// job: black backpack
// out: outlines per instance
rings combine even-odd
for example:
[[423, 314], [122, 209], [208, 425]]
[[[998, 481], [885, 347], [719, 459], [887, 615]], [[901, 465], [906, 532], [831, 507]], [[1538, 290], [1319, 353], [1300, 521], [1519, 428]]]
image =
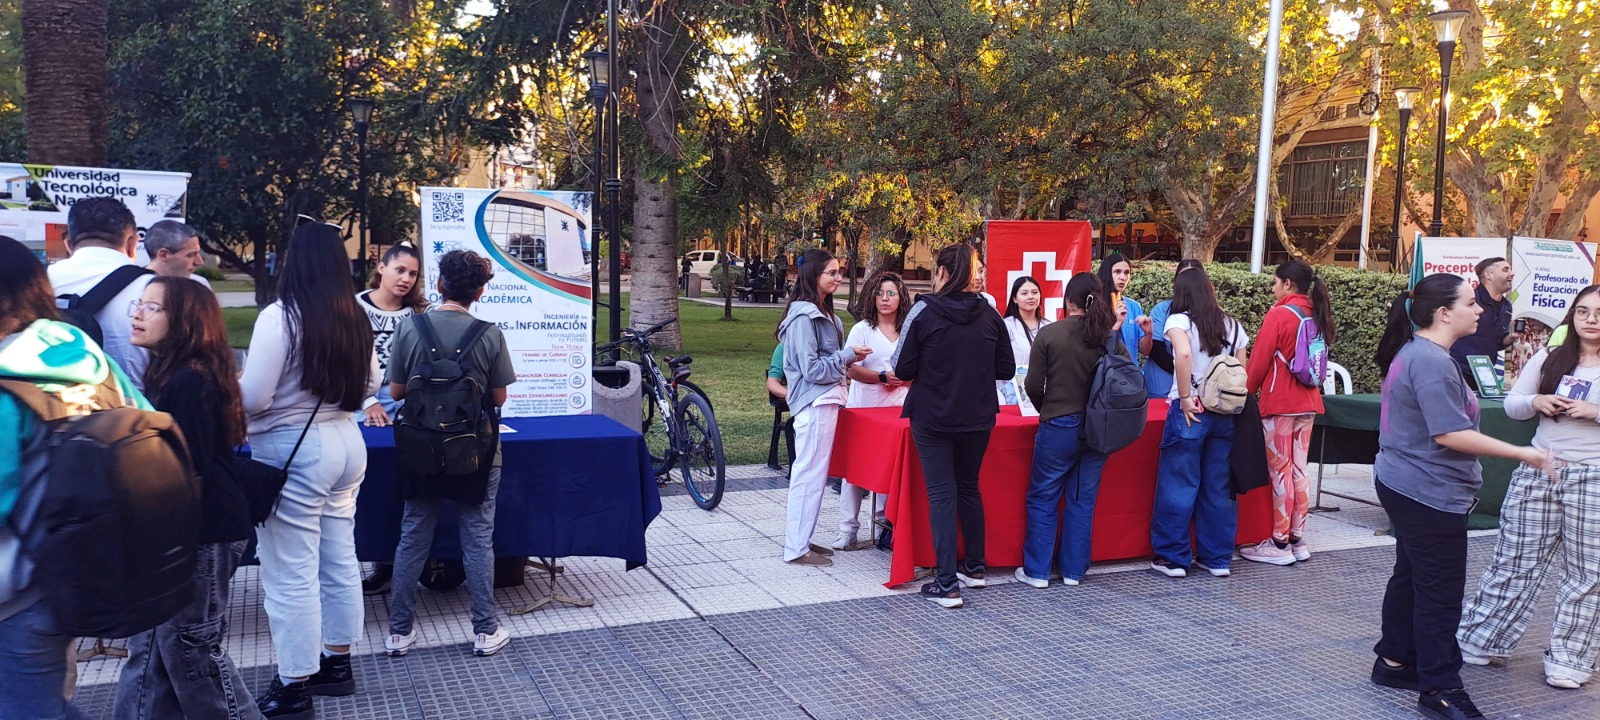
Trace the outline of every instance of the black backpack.
[[156, 627], [190, 604], [201, 520], [202, 486], [192, 467], [186, 443], [170, 414], [140, 410], [125, 401], [114, 375], [98, 386], [77, 385], [52, 393], [25, 379], [0, 379], [0, 389], [38, 417], [40, 425], [23, 443], [21, 492], [9, 522], [19, 540], [25, 586], [39, 588], [61, 635], [124, 638]]
[[412, 471], [425, 475], [467, 476], [477, 472], [486, 449], [494, 439], [492, 432], [486, 432], [487, 390], [474, 376], [470, 352], [491, 325], [476, 319], [459, 346], [446, 353], [427, 315], [415, 315], [412, 319], [416, 326], [420, 341], [428, 350], [428, 357], [413, 369], [406, 385], [406, 393], [395, 428], [395, 441], [400, 460]]
[[147, 274], [155, 274], [151, 270], [133, 265], [126, 265], [116, 269], [83, 295], [69, 294], [58, 296], [58, 307], [61, 311], [62, 320], [81, 329], [98, 345], [104, 347], [103, 331], [95, 316], [102, 310], [119, 294], [138, 278]]
[[1115, 352], [1116, 334], [1105, 340], [1105, 354], [1098, 360], [1085, 410], [1083, 438], [1086, 444], [1095, 451], [1109, 454], [1125, 448], [1141, 436], [1147, 424], [1147, 393], [1143, 375], [1139, 367], [1128, 354]]

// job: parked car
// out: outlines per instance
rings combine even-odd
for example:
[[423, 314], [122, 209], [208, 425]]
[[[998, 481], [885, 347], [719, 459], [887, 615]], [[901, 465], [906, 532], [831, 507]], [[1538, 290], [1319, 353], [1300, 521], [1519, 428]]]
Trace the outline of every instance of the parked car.
[[[687, 253], [685, 257], [691, 262], [693, 273], [703, 278], [709, 277], [713, 269], [719, 265], [721, 261], [716, 250], [698, 250]], [[733, 253], [727, 253], [728, 263], [743, 266], [744, 260]]]

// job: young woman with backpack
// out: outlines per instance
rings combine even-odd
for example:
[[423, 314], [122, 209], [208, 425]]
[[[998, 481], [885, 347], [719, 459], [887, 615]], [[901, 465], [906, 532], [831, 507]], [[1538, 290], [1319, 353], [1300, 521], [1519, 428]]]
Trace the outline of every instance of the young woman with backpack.
[[260, 311], [240, 385], [254, 459], [289, 471], [275, 511], [257, 532], [261, 582], [278, 668], [269, 690], [259, 696], [258, 706], [266, 718], [311, 718], [313, 695], [342, 696], [355, 693], [349, 648], [364, 637], [364, 605], [354, 539], [355, 500], [366, 471], [366, 450], [360, 430], [351, 417], [376, 390], [380, 375], [369, 322], [349, 288], [349, 260], [338, 228], [316, 222], [298, 227], [291, 238], [278, 278], [278, 300]]
[[1176, 382], [1168, 395], [1171, 406], [1164, 426], [1151, 527], [1153, 569], [1169, 577], [1184, 578], [1192, 560], [1216, 577], [1228, 576], [1237, 528], [1237, 509], [1228, 487], [1235, 418], [1202, 405], [1201, 392], [1217, 382], [1229, 355], [1244, 363], [1249, 339], [1241, 324], [1222, 310], [1216, 299], [1214, 287], [1204, 269], [1194, 269], [1175, 276], [1171, 316], [1167, 319], [1165, 334], [1173, 349]]
[[[9, 393], [0, 391], [0, 478], [0, 716], [24, 718], [87, 718], [64, 697], [70, 647], [76, 638], [58, 631], [32, 562], [20, 552], [17, 524], [28, 499], [21, 491], [27, 478], [38, 424], [36, 415]], [[27, 247], [12, 238], [0, 236], [0, 377], [28, 379], [37, 386], [114, 384], [130, 405], [150, 410], [150, 404], [110, 357], [77, 328], [59, 320], [54, 294], [44, 266]]]
[[144, 385], [157, 410], [171, 414], [186, 438], [195, 471], [203, 483], [203, 515], [190, 605], [160, 626], [128, 639], [129, 656], [119, 679], [113, 717], [134, 720], [164, 717], [261, 717], [226, 649], [230, 582], [253, 531], [245, 495], [233, 472], [233, 448], [244, 442], [245, 422], [236, 370], [221, 309], [211, 290], [184, 277], [154, 277], [131, 309], [133, 344], [151, 352]]
[[[1564, 466], [1553, 479], [1532, 466], [1520, 465], [1514, 473], [1503, 505], [1494, 555], [1471, 602], [1466, 605], [1457, 635], [1464, 661], [1478, 666], [1509, 658], [1532, 619], [1535, 599], [1546, 574], [1553, 569], [1558, 576], [1555, 618], [1543, 662], [1546, 684], [1560, 689], [1578, 689], [1592, 678], [1600, 652], [1600, 629], [1594, 621], [1600, 611], [1600, 545], [1592, 541], [1594, 529], [1600, 528], [1600, 426], [1597, 422], [1600, 378], [1600, 285], [1591, 285], [1578, 293], [1561, 327], [1567, 329], [1562, 345], [1539, 353], [1521, 374], [1505, 400], [1506, 415], [1516, 420], [1539, 419], [1533, 446], [1552, 452]], [[1562, 383], [1569, 376], [1586, 383]]]
[[[1004, 325], [995, 309], [972, 288], [980, 266], [976, 250], [970, 244], [960, 243], [943, 249], [936, 255], [932, 294], [922, 296], [908, 317], [892, 362], [897, 377], [913, 383], [904, 408], [921, 461], [926, 485], [933, 542], [938, 560], [938, 576], [921, 588], [921, 596], [945, 608], [962, 607], [961, 587], [986, 587], [984, 509], [978, 485], [980, 469], [999, 408], [994, 382], [1014, 377], [1016, 367]], [[965, 557], [958, 558], [958, 540], [964, 540]]]
[[[1308, 449], [1315, 418], [1324, 411], [1320, 384], [1307, 384], [1308, 379], [1320, 381], [1326, 367], [1326, 348], [1334, 343], [1337, 334], [1326, 284], [1307, 263], [1292, 259], [1276, 268], [1272, 290], [1277, 303], [1266, 313], [1248, 362], [1248, 393], [1259, 394], [1274, 509], [1273, 537], [1240, 552], [1244, 559], [1283, 567], [1311, 557], [1304, 536], [1309, 503]], [[1309, 378], [1293, 372], [1296, 364], [1313, 369]], [[1319, 335], [1323, 342], [1319, 349], [1313, 339]], [[1321, 358], [1309, 357], [1321, 351]]]
[[[889, 363], [911, 305], [911, 300], [899, 275], [891, 272], [880, 272], [864, 287], [874, 289], [863, 294], [857, 314], [862, 319], [851, 328], [845, 344], [850, 347], [865, 346], [873, 351], [866, 358], [850, 367], [848, 374], [850, 381], [846, 407], [902, 407], [910, 386], [896, 377]], [[860, 528], [859, 513], [866, 491], [852, 484], [845, 478], [840, 486], [840, 530], [831, 547], [837, 551], [856, 544]], [[882, 518], [887, 495], [878, 494], [873, 511], [874, 518]]]
[[1480, 313], [1472, 287], [1457, 275], [1434, 274], [1394, 298], [1375, 360], [1383, 377], [1378, 452], [1373, 468], [1375, 491], [1394, 528], [1396, 563], [1382, 603], [1382, 635], [1376, 646], [1371, 678], [1377, 685], [1419, 691], [1418, 708], [1433, 717], [1454, 720], [1483, 717], [1463, 688], [1461, 675], [1462, 655], [1455, 633], [1461, 620], [1467, 563], [1468, 518], [1482, 484], [1480, 455], [1513, 459], [1547, 474], [1551, 461], [1543, 450], [1514, 446], [1480, 433], [1478, 399], [1462, 377], [1448, 349], [1459, 339], [1475, 333]]
[[792, 564], [819, 567], [831, 566], [832, 549], [811, 543], [827, 483], [829, 462], [839, 409], [848, 401], [845, 383], [849, 368], [865, 359], [873, 351], [867, 346], [844, 346], [844, 327], [834, 311], [833, 297], [842, 279], [838, 261], [826, 250], [812, 249], [804, 253], [776, 335], [783, 348], [788, 403], [794, 424], [796, 451], [789, 482], [784, 560]]
[[[1066, 318], [1041, 329], [1031, 346], [1025, 390], [1040, 413], [1027, 501], [1027, 524], [1023, 565], [1015, 570], [1016, 579], [1034, 588], [1046, 588], [1058, 546], [1061, 575], [1066, 586], [1079, 585], [1089, 568], [1091, 553], [1092, 519], [1107, 454], [1090, 449], [1083, 439], [1084, 413], [1100, 358], [1105, 355], [1107, 339], [1113, 340], [1113, 352], [1127, 352], [1116, 330], [1116, 315], [1103, 299], [1103, 287], [1095, 274], [1085, 272], [1075, 275], [1065, 287]], [[1066, 494], [1065, 523], [1061, 523], [1062, 494]]]

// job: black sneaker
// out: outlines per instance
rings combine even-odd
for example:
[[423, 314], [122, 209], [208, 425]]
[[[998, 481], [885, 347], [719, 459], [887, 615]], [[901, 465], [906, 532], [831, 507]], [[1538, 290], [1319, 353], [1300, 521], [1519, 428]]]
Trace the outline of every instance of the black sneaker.
[[958, 583], [961, 587], [974, 588], [982, 588], [986, 587], [986, 569], [982, 564], [976, 565], [969, 565], [959, 569], [956, 576]]
[[1158, 557], [1151, 561], [1150, 568], [1170, 578], [1185, 578], [1187, 574], [1187, 569], [1174, 564], [1164, 559]]
[[260, 713], [269, 720], [314, 720], [315, 716], [313, 702], [305, 681], [285, 685], [275, 676], [268, 691], [257, 698], [257, 706]]
[[332, 697], [348, 696], [354, 694], [356, 688], [350, 654], [332, 656], [322, 655], [319, 672], [308, 678], [305, 684], [310, 695]]
[[1425, 714], [1441, 720], [1469, 720], [1486, 717], [1476, 707], [1464, 689], [1453, 689], [1420, 694], [1417, 705], [1418, 709]]
[[948, 589], [942, 588], [936, 579], [923, 585], [921, 589], [920, 595], [944, 608], [951, 609], [963, 607], [963, 603], [959, 583]]
[[1386, 687], [1414, 691], [1420, 691], [1419, 682], [1415, 667], [1411, 665], [1391, 666], [1380, 657], [1375, 659], [1371, 674], [1371, 681], [1375, 684]]
[[377, 563], [374, 567], [374, 572], [362, 580], [363, 594], [367, 596], [383, 595], [389, 592], [393, 573], [393, 565], [389, 563]]

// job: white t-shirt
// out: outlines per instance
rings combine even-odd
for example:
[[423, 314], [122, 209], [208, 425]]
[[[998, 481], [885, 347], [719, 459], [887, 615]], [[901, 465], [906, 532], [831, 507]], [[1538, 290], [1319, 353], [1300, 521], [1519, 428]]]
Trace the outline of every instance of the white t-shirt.
[[[891, 359], [897, 343], [890, 340], [878, 329], [870, 326], [864, 321], [855, 324], [851, 329], [846, 340], [846, 347], [869, 346], [873, 352], [862, 361], [861, 366], [874, 373], [893, 370]], [[905, 385], [891, 391], [880, 384], [852, 380], [849, 384], [847, 407], [902, 407], [910, 389]]]
[[[1030, 361], [1032, 343], [1020, 318], [1007, 316], [1002, 319], [1007, 330], [1010, 344], [1016, 365], [1020, 368], [1026, 367]], [[1019, 399], [1013, 386], [1013, 380], [996, 380], [996, 386], [1000, 405], [1019, 405]], [[1039, 332], [1052, 321], [1041, 316], [1039, 326], [1033, 332], [1033, 338], [1037, 338]]]
[[[1197, 388], [1209, 369], [1213, 357], [1204, 351], [1195, 329], [1187, 313], [1178, 313], [1168, 317], [1164, 330], [1168, 334], [1175, 330], [1182, 330], [1187, 334], [1192, 356], [1192, 388]], [[1231, 354], [1242, 348], [1248, 347], [1249, 337], [1240, 324], [1230, 316], [1224, 316], [1229, 327], [1231, 338], [1224, 352]], [[1176, 400], [1179, 396], [1179, 384], [1175, 382], [1168, 396], [1169, 400]]]

